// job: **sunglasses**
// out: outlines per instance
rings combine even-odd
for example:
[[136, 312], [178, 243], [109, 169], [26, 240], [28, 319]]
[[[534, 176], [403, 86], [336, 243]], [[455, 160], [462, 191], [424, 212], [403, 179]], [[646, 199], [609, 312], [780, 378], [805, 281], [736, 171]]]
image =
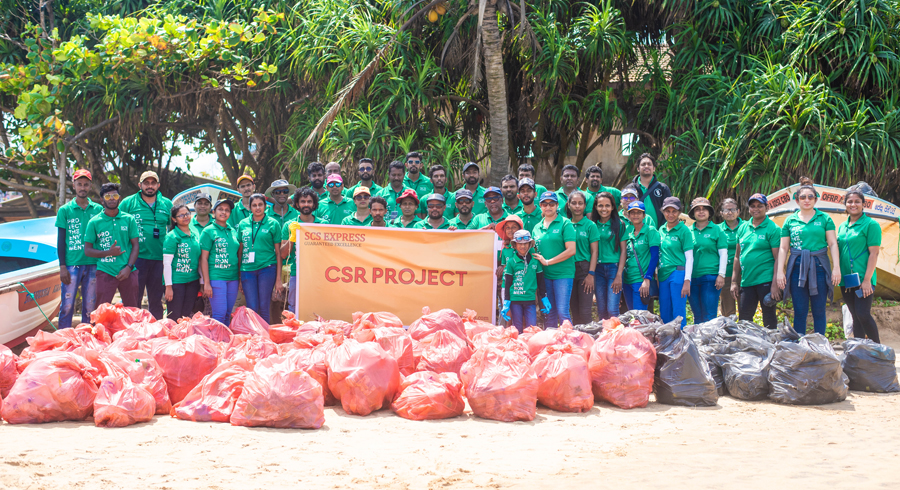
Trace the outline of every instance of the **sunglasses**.
[[445, 207], [445, 204], [443, 203], [438, 203], [434, 204], [428, 204], [427, 207], [429, 209], [436, 209]]
[[637, 197], [632, 195], [623, 195], [621, 198], [622, 201], [630, 201], [637, 200]]
[[273, 190], [272, 193], [274, 195], [285, 195], [289, 194], [289, 190], [287, 189], [275, 189], [277, 190]]
[[816, 198], [816, 196], [812, 195], [802, 195], [797, 197], [798, 200], [815, 200]]
[[732, 214], [738, 212], [737, 209], [731, 208], [727, 208], [729, 209], [723, 209], [722, 212], [724, 214]]
[[422, 162], [419, 160], [408, 160], [408, 163], [415, 164], [419, 164]]
[[117, 193], [108, 193], [103, 196], [103, 199], [108, 200], [119, 200], [121, 196]]
[[513, 241], [517, 243], [528, 243], [532, 242], [531, 237], [517, 237], [519, 238], [514, 238]]
[[371, 197], [369, 195], [365, 194], [361, 194], [356, 196], [352, 199], [357, 200], [367, 200]]
[[485, 202], [491, 202], [498, 201], [502, 198], [499, 196], [495, 196], [491, 197], [486, 197], [484, 198]]
[[369, 172], [373, 171], [373, 167], [361, 167], [357, 170], [359, 170], [359, 172]]
[[331, 188], [340, 187], [342, 186], [342, 183], [338, 182], [332, 182], [327, 184], [327, 187]]

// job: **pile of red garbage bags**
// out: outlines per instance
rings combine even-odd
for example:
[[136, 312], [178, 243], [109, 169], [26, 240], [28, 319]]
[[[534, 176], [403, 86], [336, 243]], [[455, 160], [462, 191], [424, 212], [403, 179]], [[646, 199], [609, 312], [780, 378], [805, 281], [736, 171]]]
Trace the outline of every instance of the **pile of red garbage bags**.
[[9, 423], [39, 423], [92, 418], [97, 426], [119, 427], [147, 421], [159, 413], [185, 420], [228, 423], [244, 426], [316, 429], [324, 424], [324, 406], [338, 405], [349, 414], [363, 416], [386, 408], [410, 420], [442, 419], [463, 415], [467, 401], [475, 416], [502, 421], [533, 421], [538, 403], [557, 411], [588, 412], [597, 398], [624, 408], [646, 406], [653, 385], [655, 350], [639, 331], [610, 323], [596, 340], [566, 324], [555, 330], [526, 329], [521, 335], [515, 329], [493, 326], [469, 309], [463, 317], [448, 309], [432, 312], [425, 307], [422, 317], [405, 329], [400, 319], [388, 312], [354, 313], [352, 323], [321, 319], [304, 323], [285, 311], [282, 324], [269, 325], [252, 310], [240, 307], [227, 326], [201, 314], [177, 320], [156, 320], [147, 311], [104, 303], [90, 316], [93, 323], [55, 332], [37, 332], [19, 357], [0, 345], [0, 416]]

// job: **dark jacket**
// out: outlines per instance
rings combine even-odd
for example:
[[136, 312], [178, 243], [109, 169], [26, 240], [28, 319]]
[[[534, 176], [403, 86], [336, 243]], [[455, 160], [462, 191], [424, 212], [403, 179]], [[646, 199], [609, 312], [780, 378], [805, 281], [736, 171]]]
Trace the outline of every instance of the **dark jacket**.
[[[656, 223], [664, 223], [665, 221], [662, 212], [662, 205], [665, 198], [672, 196], [670, 188], [665, 184], [658, 181], [655, 176], [654, 176], [647, 190], [656, 213]], [[640, 176], [635, 176], [632, 181], [635, 185], [639, 194], [639, 200], [643, 201], [646, 196], [640, 191]]]

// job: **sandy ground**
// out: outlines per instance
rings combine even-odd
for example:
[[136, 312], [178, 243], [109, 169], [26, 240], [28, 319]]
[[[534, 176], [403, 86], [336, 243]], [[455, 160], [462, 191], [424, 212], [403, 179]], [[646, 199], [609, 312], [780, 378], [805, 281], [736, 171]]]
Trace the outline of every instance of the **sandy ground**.
[[[65, 423], [25, 426], [0, 425], [0, 488], [33, 489], [93, 488], [190, 489], [363, 488], [556, 488], [557, 483], [569, 488], [653, 488], [748, 488], [761, 485], [800, 484], [805, 488], [898, 488], [900, 477], [900, 396], [852, 392], [844, 403], [813, 407], [785, 406], [769, 402], [745, 402], [723, 396], [716, 407], [693, 409], [651, 403], [646, 409], [625, 410], [599, 403], [588, 414], [565, 414], [540, 408], [533, 423], [501, 423], [475, 418], [470, 411], [460, 418], [433, 422], [410, 422], [384, 410], [368, 417], [347, 416], [341, 409], [325, 409], [326, 426], [317, 431], [239, 428], [224, 424], [186, 422], [158, 415], [151, 423], [117, 429], [95, 428], [92, 423]], [[884, 342], [900, 348], [900, 337], [891, 334]]]

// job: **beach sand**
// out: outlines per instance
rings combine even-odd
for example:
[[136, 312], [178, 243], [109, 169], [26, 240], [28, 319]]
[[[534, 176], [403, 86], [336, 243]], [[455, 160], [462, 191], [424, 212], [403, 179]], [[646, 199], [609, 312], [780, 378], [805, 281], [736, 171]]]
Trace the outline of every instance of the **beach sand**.
[[[210, 423], [193, 423], [159, 415], [150, 423], [116, 429], [95, 428], [92, 422], [12, 426], [0, 425], [0, 488], [45, 489], [81, 488], [96, 489], [140, 488], [145, 489], [410, 488], [592, 488], [748, 488], [762, 485], [801, 484], [805, 488], [897, 488], [900, 484], [900, 396], [852, 392], [844, 402], [822, 406], [786, 406], [767, 401], [750, 403], [723, 396], [716, 407], [691, 409], [651, 403], [645, 409], [621, 410], [599, 402], [588, 414], [566, 414], [540, 408], [534, 422], [502, 423], [476, 418], [469, 411], [462, 417], [442, 421], [413, 422], [383, 410], [367, 417], [348, 416], [341, 409], [325, 408], [325, 427], [316, 431], [257, 429]], [[900, 348], [900, 337], [891, 334], [884, 343]]]

